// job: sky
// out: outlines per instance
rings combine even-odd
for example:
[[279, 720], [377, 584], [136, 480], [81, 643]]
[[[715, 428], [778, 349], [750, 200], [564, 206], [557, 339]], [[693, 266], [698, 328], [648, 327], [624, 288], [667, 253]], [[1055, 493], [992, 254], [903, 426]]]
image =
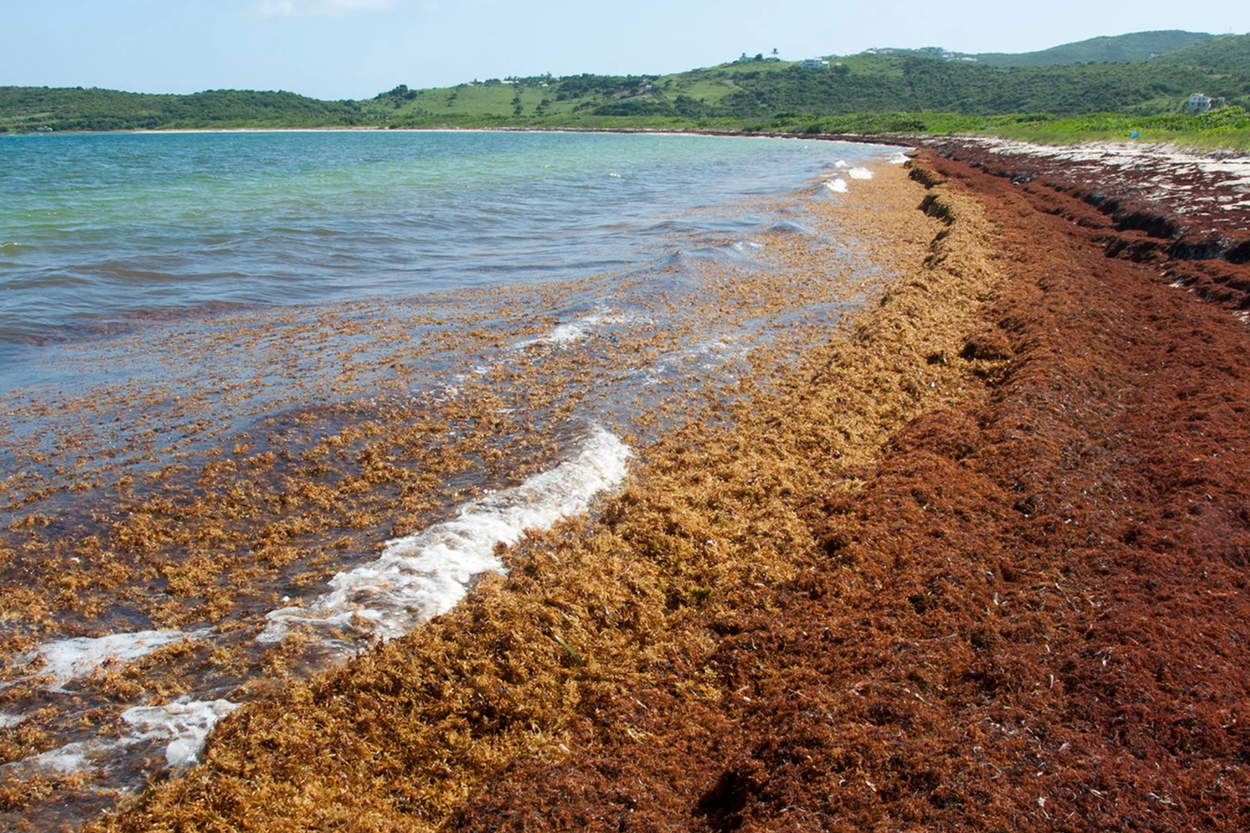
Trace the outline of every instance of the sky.
[[856, 0], [667, 0], [658, 4], [585, 0], [0, 0], [0, 86], [83, 86], [155, 93], [189, 93], [207, 89], [287, 90], [322, 99], [368, 98], [402, 83], [414, 88], [448, 86], [476, 79], [544, 74], [659, 74], [712, 65], [776, 48], [784, 59], [859, 52], [867, 48], [938, 46], [966, 52], [1027, 52], [1096, 36], [1159, 29], [1245, 34], [1250, 31], [1250, 1], [1204, 0], [1179, 4], [1172, 0], [1047, 0], [1029, 3], [991, 3], [986, 0]]

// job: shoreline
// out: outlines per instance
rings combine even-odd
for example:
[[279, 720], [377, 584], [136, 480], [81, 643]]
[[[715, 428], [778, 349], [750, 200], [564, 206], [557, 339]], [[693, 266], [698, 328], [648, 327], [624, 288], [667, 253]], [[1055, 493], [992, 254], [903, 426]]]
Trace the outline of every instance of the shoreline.
[[[1036, 169], [1035, 157], [985, 154], [960, 161], [923, 150], [909, 173], [889, 169], [854, 194], [880, 208], [857, 227], [901, 278], [767, 393], [747, 380], [729, 403], [736, 424], [700, 419], [661, 438], [628, 484], [594, 516], [565, 522], [502, 553], [510, 575], [481, 580], [464, 603], [426, 626], [309, 682], [282, 688], [222, 721], [201, 767], [152, 789], [87, 830], [131, 833], [213, 825], [483, 830], [573, 829], [595, 824], [650, 829], [937, 827], [951, 830], [1085, 828], [1239, 826], [1250, 783], [1242, 763], [1250, 737], [1236, 718], [1250, 705], [1250, 453], [1249, 265], [1236, 260], [1240, 237], [1213, 238], [1193, 217], [1108, 193], [1108, 185], [1134, 186], [1104, 165], [1105, 181], [1073, 181]], [[753, 363], [765, 373], [775, 357], [764, 352]]]
[[[657, 260], [658, 272], [604, 273], [568, 283], [457, 293], [436, 310], [421, 300], [331, 306], [312, 317], [297, 310], [224, 313], [207, 329], [158, 328], [109, 343], [108, 363], [142, 360], [166, 367], [150, 386], [121, 383], [58, 396], [54, 429], [29, 433], [52, 405], [38, 398], [6, 408], [8, 421], [29, 435], [8, 437], [16, 476], [2, 482], [6, 528], [0, 531], [0, 570], [20, 590], [0, 598], [0, 657], [0, 762], [18, 764], [0, 771], [0, 817], [53, 825], [58, 805], [79, 819], [114, 800], [136, 767], [153, 773], [153, 758], [186, 764], [210, 722], [238, 702], [262, 700], [309, 677], [327, 655], [368, 641], [342, 609], [324, 610], [329, 628], [300, 625], [278, 645], [262, 640], [270, 612], [291, 620], [340, 601], [328, 597], [330, 576], [373, 572], [396, 561], [418, 531], [463, 538], [466, 515], [478, 531], [508, 526], [507, 540], [571, 498], [570, 478], [588, 483], [620, 461], [624, 450], [615, 440], [582, 446], [595, 423], [640, 449], [715, 399], [724, 407], [709, 418], [726, 422], [753, 346], [759, 359], [784, 365], [881, 284], [874, 265], [809, 208], [838, 204], [814, 178], [797, 190], [733, 201], [715, 215], [752, 216], [753, 231], [713, 237], [705, 257]], [[162, 708], [191, 734], [186, 743], [141, 739]], [[171, 372], [188, 350], [213, 357], [209, 376]], [[84, 345], [66, 369], [90, 372], [96, 352]], [[473, 562], [488, 571], [498, 561], [487, 541]], [[56, 679], [38, 679], [40, 655]], [[418, 616], [403, 597], [396, 616]], [[246, 357], [264, 346], [262, 369]]]
[[1094, 138], [1073, 144], [1069, 142], [1047, 143], [1043, 142], [1031, 143], [1027, 140], [1005, 140], [993, 134], [804, 133], [703, 128], [554, 127], [513, 126], [483, 127], [432, 127], [366, 126], [344, 127], [187, 128], [96, 131], [73, 131], [46, 134], [30, 133], [0, 134], [15, 136], [92, 135], [169, 135], [210, 134], [363, 132], [402, 133], [464, 133], [485, 132], [581, 133], [594, 134], [699, 136], [730, 138], [759, 138], [828, 141], [910, 148], [925, 147], [939, 149], [961, 144], [968, 145], [983, 142], [1003, 142], [1051, 148], [1111, 146], [1147, 152], [1176, 152], [1204, 158], [1225, 159], [1250, 158], [1250, 148], [1208, 148], [1167, 142]]
[[[309, 687], [222, 723], [205, 766], [142, 797], [130, 811], [91, 829], [132, 832], [216, 823], [327, 825], [351, 820], [368, 829], [565, 830], [597, 823], [652, 829], [935, 827], [961, 829], [1151, 826], [1241, 825], [1250, 779], [1240, 762], [1250, 741], [1236, 716], [1250, 701], [1250, 594], [1247, 585], [1250, 489], [1250, 343], [1235, 300], [1187, 292], [1168, 272], [1195, 263], [1171, 260], [1149, 237], [1068, 191], [926, 154], [912, 172], [919, 185], [895, 181], [898, 222], [924, 226], [898, 256], [910, 271], [847, 335], [814, 352], [777, 397], [753, 397], [739, 428], [720, 433], [692, 427], [670, 438], [601, 517], [535, 537], [510, 554], [510, 578], [483, 582], [460, 609]], [[277, 799], [297, 785], [304, 801], [298, 809]], [[1246, 268], [1220, 259], [1214, 264], [1234, 276]], [[347, 761], [309, 754], [333, 746]]]
[[[508, 578], [485, 578], [459, 606], [431, 623], [287, 695], [261, 701], [224, 722], [206, 753], [208, 764], [152, 793], [137, 810], [101, 824], [110, 829], [143, 829], [147, 822], [199, 824], [223, 809], [199, 791], [254, 794], [246, 812], [277, 812], [265, 824], [281, 825], [283, 810], [271, 798], [289, 776], [309, 795], [320, 795], [343, 777], [393, 784], [379, 793], [358, 785], [357, 811], [365, 825], [390, 826], [396, 794], [407, 793], [434, 827], [507, 761], [558, 760], [577, 747], [581, 708], [631, 692], [641, 699], [671, 691], [679, 704], [711, 703], [718, 685], [709, 668], [706, 624], [699, 617], [767, 601], [819, 556], [801, 504], [830, 475], [853, 480], [869, 469], [892, 430], [925, 409], [947, 402], [969, 368], [935, 365], [928, 356], [956, 353], [967, 299], [989, 291], [993, 277], [982, 268], [956, 276], [938, 267], [915, 269], [944, 225], [940, 219], [914, 213], [921, 189], [895, 166], [862, 183], [862, 201], [878, 211], [840, 214], [852, 234], [866, 236], [886, 269], [902, 268], [909, 277], [890, 285], [884, 307], [866, 307], [832, 343], [811, 349], [796, 370], [776, 381], [777, 394], [744, 380], [745, 399], [713, 406], [731, 410], [733, 428], [713, 428], [720, 420], [704, 418], [664, 436], [646, 455], [637, 476], [594, 517], [567, 521], [549, 534], [533, 534], [506, 555]], [[322, 756], [288, 757], [307, 743], [355, 746], [379, 768], [352, 774]], [[312, 812], [325, 823], [340, 810], [318, 798]], [[968, 226], [953, 237], [966, 246], [978, 223], [970, 206]], [[381, 718], [396, 706], [384, 690], [400, 691], [402, 717]], [[773, 365], [766, 351], [754, 360], [758, 373]], [[957, 299], [934, 305], [928, 300], [950, 290]], [[366, 713], [333, 704], [367, 701]], [[782, 414], [809, 416], [791, 424]], [[407, 752], [391, 746], [402, 735]], [[433, 684], [438, 696], [419, 694]], [[813, 388], [811, 379], [833, 375]]]

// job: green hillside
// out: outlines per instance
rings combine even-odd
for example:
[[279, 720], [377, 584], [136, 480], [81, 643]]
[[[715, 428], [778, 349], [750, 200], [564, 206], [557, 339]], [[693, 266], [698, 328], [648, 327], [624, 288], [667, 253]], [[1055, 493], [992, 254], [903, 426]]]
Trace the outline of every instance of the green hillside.
[[[593, 126], [597, 120], [615, 118], [740, 123], [770, 119], [778, 113], [799, 113], [815, 116], [928, 111], [990, 116], [1023, 113], [1047, 113], [1064, 118], [1108, 111], [1147, 117], [1180, 113], [1189, 94], [1198, 91], [1227, 98], [1228, 103], [1250, 108], [1250, 69], [1187, 65], [1153, 59], [1131, 63], [1076, 64], [1035, 67], [999, 67], [914, 56], [860, 54], [838, 60], [828, 69], [804, 69], [795, 63], [738, 62], [672, 75], [542, 77], [493, 80], [434, 90], [395, 89], [361, 105], [367, 119], [407, 126], [507, 123], [534, 125], [563, 123]], [[1250, 42], [1246, 36], [1187, 47], [1195, 49], [1217, 44], [1230, 55]]]
[[1132, 33], [1118, 36], [1097, 37], [1029, 53], [983, 53], [975, 56], [980, 64], [999, 67], [1032, 67], [1095, 62], [1130, 62], [1139, 61], [1212, 39], [1213, 35], [1177, 30], [1164, 30]]
[[1221, 36], [1203, 42], [1188, 46], [1157, 58], [1159, 62], [1172, 65], [1198, 66], [1231, 71], [1250, 72], [1250, 36]]
[[[444, 88], [414, 89], [402, 85], [364, 101], [325, 102], [284, 92], [213, 91], [184, 96], [137, 94], [95, 89], [0, 88], [0, 132], [144, 129], [264, 127], [494, 127], [654, 129], [793, 130], [934, 131], [1021, 128], [1062, 121], [1064, 130], [1129, 131], [1121, 122], [1086, 118], [1103, 113], [1165, 131], [1194, 130], [1236, 144], [1244, 108], [1250, 110], [1250, 36], [1208, 38], [1155, 58], [1125, 63], [1080, 63], [1037, 66], [991, 66], [978, 62], [934, 60], [931, 49], [902, 54], [862, 54], [834, 60], [828, 67], [807, 69], [796, 63], [752, 58], [674, 74], [542, 76], [479, 80]], [[1194, 91], [1224, 98], [1232, 108], [1215, 121], [1190, 122], [1182, 109]], [[1139, 33], [1141, 37], [1188, 33]]]
[[359, 124], [362, 120], [361, 107], [353, 102], [326, 102], [285, 92], [209, 91], [188, 95], [158, 95], [131, 93], [91, 88], [0, 87], [0, 131], [30, 131], [47, 125], [58, 131], [77, 130], [105, 131], [110, 130], [255, 127], [297, 127]]

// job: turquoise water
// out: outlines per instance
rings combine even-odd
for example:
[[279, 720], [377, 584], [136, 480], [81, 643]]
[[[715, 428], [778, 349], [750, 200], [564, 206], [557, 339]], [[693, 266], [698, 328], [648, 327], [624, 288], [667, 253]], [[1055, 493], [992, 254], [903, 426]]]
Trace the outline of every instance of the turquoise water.
[[477, 132], [389, 132], [343, 132], [17, 136], [0, 138], [0, 357], [13, 363], [21, 353], [14, 345], [75, 338], [106, 322], [228, 304], [283, 305], [382, 295], [405, 295], [477, 285], [577, 278], [608, 268], [644, 263], [658, 235], [731, 231], [744, 221], [689, 220], [689, 210], [797, 188], [838, 159], [871, 156], [881, 150], [802, 141], [681, 136]]

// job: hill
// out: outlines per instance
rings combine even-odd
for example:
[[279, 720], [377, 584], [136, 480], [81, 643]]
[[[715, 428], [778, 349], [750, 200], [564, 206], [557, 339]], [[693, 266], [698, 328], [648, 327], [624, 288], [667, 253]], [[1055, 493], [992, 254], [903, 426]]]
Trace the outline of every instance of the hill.
[[1130, 62], [1139, 61], [1212, 39], [1214, 35], [1176, 30], [1164, 30], [1132, 33], [1123, 35], [1098, 37], [1028, 53], [982, 53], [975, 56], [980, 64], [1002, 67], [1032, 67], [1095, 62]]
[[[566, 123], [588, 124], [603, 119], [723, 121], [740, 125], [770, 119], [778, 115], [840, 116], [857, 113], [946, 112], [978, 116], [1032, 113], [1072, 116], [1106, 112], [1151, 116], [1180, 113], [1189, 94], [1198, 91], [1226, 98], [1229, 103], [1250, 106], [1250, 68], [1193, 65], [1154, 59], [1129, 63], [1078, 64], [1029, 67], [998, 67], [912, 55], [861, 54], [836, 60], [828, 69], [805, 69], [797, 63], [737, 62], [671, 75], [589, 76], [496, 79], [440, 89], [416, 90], [400, 87], [361, 104], [368, 118], [406, 126], [506, 123], [534, 125]], [[1222, 54], [1234, 55], [1250, 37], [1216, 39]]]
[[1209, 40], [1191, 45], [1162, 56], [1155, 60], [1165, 64], [1199, 66], [1215, 69], [1245, 72], [1250, 72], [1250, 36], [1220, 36]]
[[[1250, 36], [1211, 37], [1189, 33], [1138, 33], [1137, 45], [1165, 42], [1147, 35], [1207, 38], [1156, 58], [1132, 62], [1054, 64], [1039, 66], [992, 66], [979, 62], [935, 60], [929, 50], [848, 56], [821, 68], [806, 68], [799, 63], [746, 58], [712, 67], [671, 74], [540, 76], [477, 80], [446, 88], [414, 89], [402, 84], [369, 100], [326, 102], [283, 92], [212, 91], [190, 95], [151, 95], [94, 89], [0, 88], [0, 132], [30, 132], [46, 126], [55, 131], [190, 128], [375, 127], [526, 127], [765, 130], [806, 130], [816, 121], [865, 114], [919, 114], [923, 119], [865, 120], [863, 130], [905, 131], [934, 130], [930, 116], [938, 112], [985, 120], [1020, 114], [1046, 114], [1031, 121], [1112, 113], [1139, 119], [1180, 117], [1189, 94], [1202, 92], [1250, 110]], [[1242, 129], [1239, 122], [1220, 123], [1221, 130]], [[948, 129], [979, 129], [967, 122]]]
[[363, 122], [361, 107], [354, 102], [326, 102], [287, 92], [263, 92], [226, 90], [201, 92], [190, 95], [159, 95], [123, 92], [92, 88], [0, 87], [0, 132], [28, 132], [47, 125], [58, 131], [91, 131], [196, 128], [347, 126]]

